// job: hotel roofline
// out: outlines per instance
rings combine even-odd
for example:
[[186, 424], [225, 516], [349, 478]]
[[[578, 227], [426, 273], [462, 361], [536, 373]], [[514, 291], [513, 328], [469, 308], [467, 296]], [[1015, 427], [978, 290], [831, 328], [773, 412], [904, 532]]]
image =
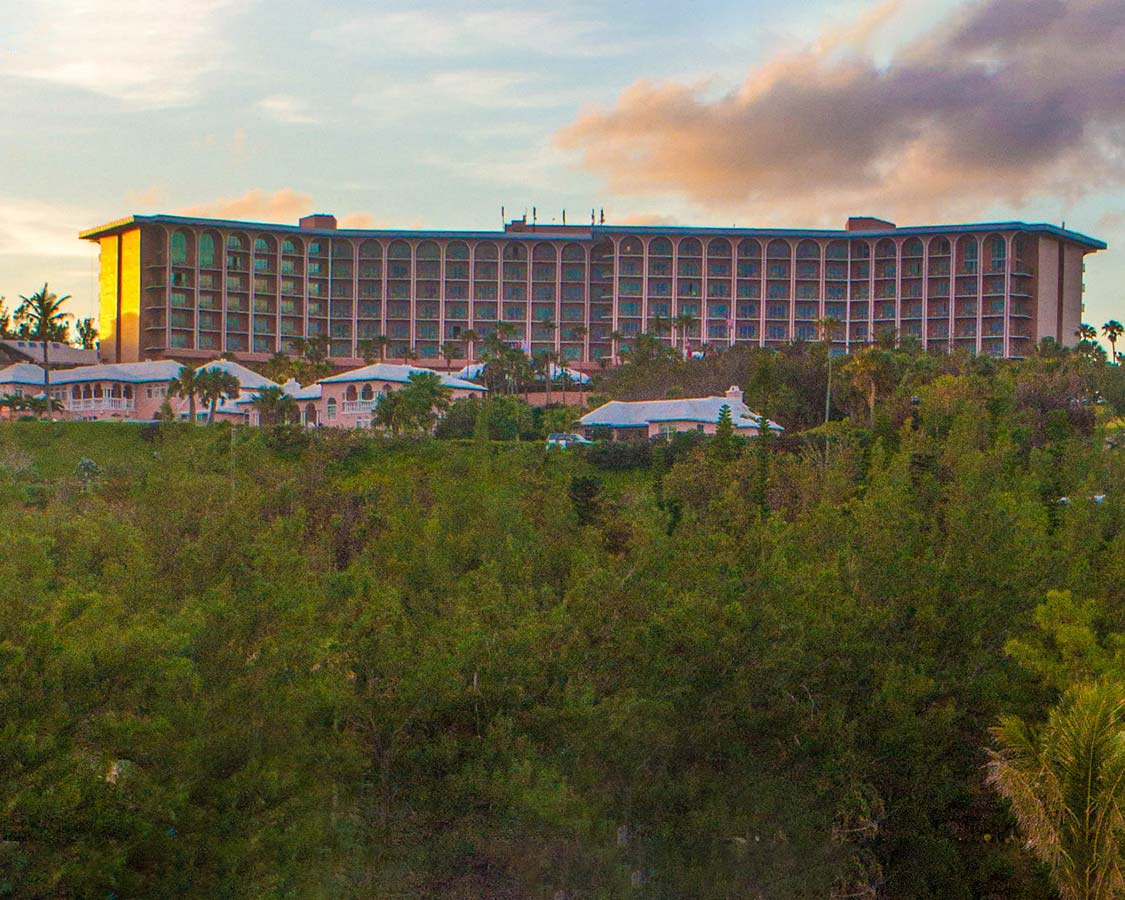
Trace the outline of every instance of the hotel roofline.
[[881, 228], [825, 229], [758, 228], [658, 225], [585, 225], [529, 224], [518, 221], [502, 230], [487, 231], [455, 230], [314, 228], [295, 225], [157, 214], [153, 215], [133, 215], [79, 232], [80, 239], [95, 240], [143, 225], [191, 226], [233, 230], [254, 230], [330, 237], [487, 240], [592, 240], [598, 237], [628, 234], [815, 238], [828, 239], [861, 239], [974, 232], [1016, 232], [1048, 234], [1096, 250], [1107, 249], [1105, 242], [1082, 233], [1051, 224], [1009, 221]]

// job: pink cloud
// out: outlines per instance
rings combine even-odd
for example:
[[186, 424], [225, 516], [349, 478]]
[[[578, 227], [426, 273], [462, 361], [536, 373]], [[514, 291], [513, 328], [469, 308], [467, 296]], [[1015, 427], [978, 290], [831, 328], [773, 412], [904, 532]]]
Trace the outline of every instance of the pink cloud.
[[[301, 217], [319, 210], [310, 194], [292, 189], [285, 188], [273, 191], [252, 189], [236, 197], [217, 199], [177, 210], [180, 215], [287, 224], [296, 224]], [[349, 213], [338, 217], [340, 228], [374, 228], [377, 221], [371, 215], [364, 213]]]
[[815, 47], [779, 55], [751, 71], [738, 89], [715, 99], [694, 85], [638, 81], [621, 93], [612, 109], [588, 109], [557, 135], [556, 142], [621, 195], [675, 194], [713, 210], [754, 210], [758, 218], [833, 220], [858, 209], [904, 217], [974, 212], [998, 200], [1018, 205], [1040, 191], [1074, 198], [1094, 188], [1125, 183], [1125, 159], [1116, 148], [1125, 129], [1125, 0], [986, 0], [963, 8], [879, 66], [866, 49], [874, 30], [896, 5], [887, 4], [843, 34], [825, 36]]

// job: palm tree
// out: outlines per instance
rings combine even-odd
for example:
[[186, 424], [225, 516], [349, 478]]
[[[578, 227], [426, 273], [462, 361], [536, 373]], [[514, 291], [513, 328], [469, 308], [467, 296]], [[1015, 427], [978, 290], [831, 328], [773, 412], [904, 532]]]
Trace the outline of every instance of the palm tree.
[[20, 295], [21, 303], [15, 313], [15, 319], [20, 325], [20, 332], [28, 339], [40, 341], [42, 345], [44, 377], [44, 392], [46, 397], [51, 397], [49, 351], [50, 342], [64, 339], [68, 328], [67, 321], [72, 315], [62, 310], [62, 304], [71, 298], [69, 294], [59, 297], [48, 289], [48, 285], [45, 281], [42, 289], [28, 297]]
[[261, 389], [256, 393], [251, 401], [251, 405], [258, 411], [260, 425], [274, 425], [292, 421], [298, 414], [298, 405], [295, 399], [279, 387], [271, 385]]
[[206, 368], [197, 375], [196, 382], [202, 402], [208, 407], [207, 425], [213, 424], [215, 412], [218, 405], [222, 400], [236, 397], [240, 393], [241, 385], [237, 377], [231, 373], [219, 368]]
[[1111, 319], [1102, 325], [1102, 332], [1111, 345], [1111, 360], [1116, 360], [1117, 357], [1116, 344], [1117, 339], [1125, 332], [1125, 327], [1119, 321]]
[[827, 349], [827, 385], [825, 407], [825, 425], [829, 422], [830, 416], [832, 381], [832, 364], [833, 358], [831, 342], [836, 329], [842, 323], [840, 319], [834, 316], [826, 316], [817, 320], [817, 324], [821, 338], [825, 342]]
[[611, 341], [611, 356], [615, 362], [618, 361], [618, 350], [620, 342], [623, 340], [624, 336], [620, 331], [612, 331], [609, 336]]
[[362, 339], [357, 342], [357, 352], [367, 366], [375, 363], [379, 356], [379, 350], [374, 339]]
[[460, 348], [458, 344], [451, 342], [445, 342], [439, 348], [439, 353], [446, 362], [448, 371], [452, 371], [452, 363], [455, 358], [459, 358], [458, 355]]
[[462, 339], [466, 342], [467, 348], [467, 355], [469, 363], [475, 361], [475, 345], [479, 338], [478, 333], [473, 329], [466, 329], [461, 334]]
[[187, 398], [189, 407], [189, 418], [192, 424], [196, 424], [196, 397], [201, 394], [205, 383], [204, 373], [190, 364], [184, 364], [179, 373], [169, 384], [168, 396]]
[[1092, 326], [1086, 323], [1081, 323], [1074, 333], [1080, 342], [1085, 341], [1095, 341], [1097, 338], [1097, 330]]
[[1009, 802], [1028, 849], [1048, 867], [1062, 900], [1111, 900], [1125, 896], [1125, 877], [1121, 864], [1125, 841], [1125, 690], [1121, 685], [1106, 681], [1071, 688], [1051, 712], [1045, 725], [1037, 729], [1010, 715], [991, 731], [999, 748], [990, 752], [987, 781]]
[[[674, 318], [673, 322], [680, 334], [682, 346], [686, 346], [688, 333], [694, 326], [696, 322], [696, 318], [691, 312], [681, 312]], [[673, 346], [676, 341], [673, 340]]]
[[98, 329], [93, 318], [85, 318], [78, 321], [76, 325], [76, 338], [79, 346], [83, 349], [90, 350], [95, 349], [98, 336]]
[[403, 354], [404, 363], [407, 364], [417, 361], [420, 357], [419, 352], [415, 346], [411, 345], [405, 347]]

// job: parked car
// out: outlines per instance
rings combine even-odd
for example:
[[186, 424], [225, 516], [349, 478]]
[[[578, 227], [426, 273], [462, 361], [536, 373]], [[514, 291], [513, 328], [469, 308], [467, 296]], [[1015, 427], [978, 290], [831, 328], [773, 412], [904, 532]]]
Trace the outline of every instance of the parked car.
[[578, 434], [572, 433], [553, 433], [548, 435], [546, 443], [547, 448], [558, 447], [565, 449], [573, 445], [592, 445], [594, 442]]

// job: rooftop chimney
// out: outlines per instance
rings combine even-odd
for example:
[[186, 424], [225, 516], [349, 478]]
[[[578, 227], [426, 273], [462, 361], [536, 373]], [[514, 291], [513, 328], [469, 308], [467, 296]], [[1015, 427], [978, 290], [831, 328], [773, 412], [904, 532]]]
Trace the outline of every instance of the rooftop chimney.
[[323, 213], [313, 213], [299, 219], [299, 227], [304, 229], [327, 230], [337, 230], [337, 221], [334, 215]]
[[871, 231], [894, 230], [896, 227], [895, 223], [873, 217], [857, 216], [847, 218], [846, 231]]
[[739, 403], [743, 403], [743, 391], [736, 385], [732, 385], [725, 391], [725, 398], [728, 400]]

